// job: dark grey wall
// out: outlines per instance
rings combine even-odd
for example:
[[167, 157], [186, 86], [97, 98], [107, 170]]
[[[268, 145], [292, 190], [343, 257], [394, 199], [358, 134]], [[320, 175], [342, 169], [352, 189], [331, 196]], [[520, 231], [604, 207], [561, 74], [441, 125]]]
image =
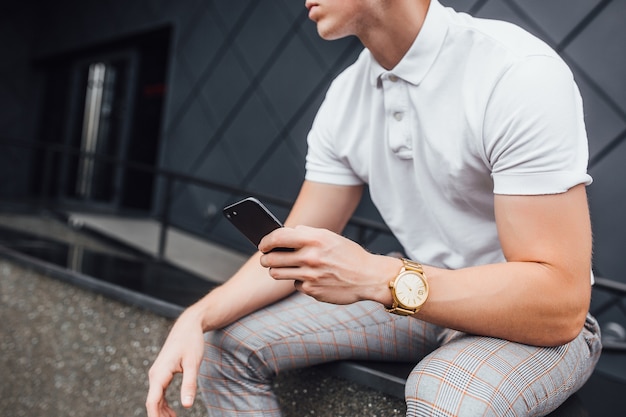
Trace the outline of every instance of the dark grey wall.
[[[35, 12], [32, 6], [26, 2], [17, 2], [0, 6], [0, 140], [17, 140], [27, 137], [33, 137], [36, 117], [35, 110], [37, 97], [35, 85], [38, 80], [30, 64], [33, 43], [37, 32], [35, 25]], [[27, 186], [29, 178], [28, 153], [26, 149], [10, 147], [0, 149], [0, 199], [22, 197], [26, 195]]]
[[[317, 38], [314, 25], [307, 21], [302, 1], [280, 0], [267, 1], [167, 0], [81, 2], [74, 0], [16, 2], [0, 16], [0, 108], [0, 137], [32, 138], [38, 87], [28, 63], [34, 58], [45, 57], [166, 25], [174, 27], [159, 159], [161, 167], [292, 200], [304, 174], [305, 136], [331, 77], [354, 60], [360, 48], [353, 39], [327, 43]], [[518, 23], [554, 46], [571, 65], [584, 96], [591, 155], [590, 171], [596, 181], [589, 188], [595, 235], [595, 264], [601, 275], [626, 281], [626, 257], [620, 256], [626, 247], [626, 194], [624, 189], [626, 146], [626, 54], [623, 42], [626, 37], [626, 0], [443, 0], [444, 4], [485, 17], [498, 18]], [[238, 196], [192, 187], [176, 187], [172, 211], [176, 224], [213, 239], [244, 248], [244, 244], [214, 211]], [[21, 190], [20, 179], [8, 181], [3, 165], [0, 189]], [[360, 213], [374, 217], [373, 210], [365, 204]], [[383, 239], [373, 245], [383, 247], [389, 243]]]

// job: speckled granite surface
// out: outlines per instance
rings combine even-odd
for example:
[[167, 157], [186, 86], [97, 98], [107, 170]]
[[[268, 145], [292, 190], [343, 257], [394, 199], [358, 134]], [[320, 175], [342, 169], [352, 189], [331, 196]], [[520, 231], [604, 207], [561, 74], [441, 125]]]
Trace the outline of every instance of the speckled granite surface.
[[[145, 416], [144, 402], [147, 391], [147, 372], [167, 334], [172, 321], [138, 308], [129, 306], [81, 289], [4, 260], [0, 259], [0, 396], [0, 416]], [[282, 375], [274, 382], [286, 416], [398, 416], [406, 413], [403, 401], [326, 374], [313, 368]], [[177, 400], [180, 377], [167, 394], [171, 403], [176, 405], [180, 416], [205, 416], [206, 412], [199, 400], [191, 410], [182, 410]]]

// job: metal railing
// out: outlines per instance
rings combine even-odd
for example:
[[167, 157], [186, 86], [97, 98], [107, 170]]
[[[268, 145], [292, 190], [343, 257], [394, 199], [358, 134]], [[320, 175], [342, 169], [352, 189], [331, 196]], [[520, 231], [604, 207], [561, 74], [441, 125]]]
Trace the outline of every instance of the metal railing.
[[[133, 170], [152, 175], [157, 185], [161, 180], [162, 193], [154, 193], [156, 201], [154, 209], [145, 215], [158, 221], [160, 225], [158, 248], [158, 257], [162, 260], [166, 252], [168, 230], [172, 225], [192, 234], [209, 240], [206, 236], [194, 231], [172, 223], [171, 208], [174, 198], [174, 183], [181, 183], [187, 186], [197, 186], [209, 190], [244, 196], [253, 196], [265, 202], [287, 209], [291, 207], [292, 201], [267, 194], [241, 188], [211, 179], [201, 178], [167, 169], [157, 168], [148, 164], [131, 161], [124, 159], [85, 151], [65, 145], [36, 141], [0, 140], [0, 147], [20, 148], [29, 150], [33, 156], [38, 152], [43, 152], [43, 161], [41, 185], [37, 198], [39, 205], [54, 206], [57, 200], [52, 188], [52, 182], [55, 157], [85, 158], [97, 162], [109, 164], [127, 170]], [[357, 230], [355, 239], [359, 244], [366, 246], [381, 234], [392, 235], [385, 224], [364, 218], [354, 216], [349, 220], [349, 225]]]

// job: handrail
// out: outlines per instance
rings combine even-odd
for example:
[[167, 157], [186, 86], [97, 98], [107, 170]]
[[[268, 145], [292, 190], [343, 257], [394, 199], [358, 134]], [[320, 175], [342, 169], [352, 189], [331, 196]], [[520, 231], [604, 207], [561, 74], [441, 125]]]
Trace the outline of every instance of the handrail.
[[[164, 258], [167, 244], [167, 231], [171, 224], [170, 219], [170, 210], [173, 194], [173, 183], [177, 182], [244, 196], [253, 196], [263, 201], [288, 209], [294, 203], [286, 199], [233, 186], [228, 184], [175, 171], [156, 167], [143, 163], [130, 161], [122, 158], [88, 152], [66, 145], [33, 140], [22, 140], [0, 139], [0, 146], [7, 146], [45, 152], [43, 183], [39, 197], [40, 201], [46, 201], [50, 194], [50, 186], [52, 155], [56, 154], [66, 156], [90, 158], [96, 161], [110, 164], [119, 167], [143, 172], [151, 174], [156, 178], [162, 178], [164, 194], [160, 202], [157, 202], [156, 218], [160, 224], [160, 232], [158, 248], [158, 258]], [[360, 217], [354, 215], [349, 221], [349, 225], [357, 228], [357, 242], [365, 244], [368, 231], [380, 234], [392, 234], [384, 223]], [[194, 234], [198, 232], [189, 231]]]

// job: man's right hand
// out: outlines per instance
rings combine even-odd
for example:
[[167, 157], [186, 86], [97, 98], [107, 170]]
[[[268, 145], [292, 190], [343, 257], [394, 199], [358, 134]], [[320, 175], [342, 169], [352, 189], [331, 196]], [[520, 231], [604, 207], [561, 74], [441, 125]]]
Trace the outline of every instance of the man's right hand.
[[177, 415], [169, 405], [165, 397], [166, 391], [176, 373], [182, 373], [183, 377], [181, 389], [181, 402], [184, 408], [192, 407], [196, 395], [197, 385], [197, 378], [204, 351], [204, 344], [203, 331], [200, 318], [189, 309], [181, 315], [172, 328], [157, 358], [149, 371], [149, 390], [146, 401], [146, 406], [148, 417], [173, 417]]

